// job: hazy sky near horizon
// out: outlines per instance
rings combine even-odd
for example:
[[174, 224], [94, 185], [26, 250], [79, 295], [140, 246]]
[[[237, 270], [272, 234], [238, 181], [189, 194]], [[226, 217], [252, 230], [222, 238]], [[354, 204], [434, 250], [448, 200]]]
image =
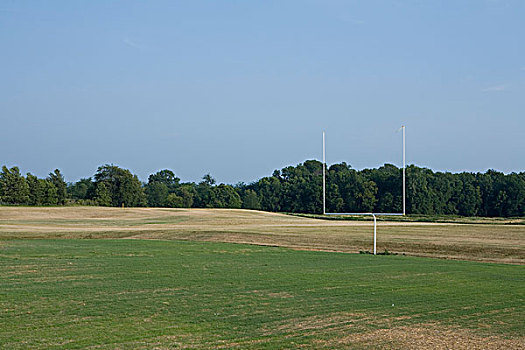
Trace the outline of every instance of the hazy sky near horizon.
[[143, 180], [157, 170], [171, 168], [184, 181], [197, 181], [207, 172], [223, 183], [251, 182], [278, 169], [310, 159], [321, 159], [322, 130], [327, 132], [327, 163], [345, 161], [358, 169], [392, 163], [401, 166], [401, 125], [407, 125], [407, 162], [441, 171], [484, 171], [490, 168], [506, 172], [525, 171], [525, 0], [422, 1], [104, 1], [0, 1], [0, 163], [42, 176], [58, 167], [69, 182], [93, 175], [100, 164], [111, 163], [130, 169]]

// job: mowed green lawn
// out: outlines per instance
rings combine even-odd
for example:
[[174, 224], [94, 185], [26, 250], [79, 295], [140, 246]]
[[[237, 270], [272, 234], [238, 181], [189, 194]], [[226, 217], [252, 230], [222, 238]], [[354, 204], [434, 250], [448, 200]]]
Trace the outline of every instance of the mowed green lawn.
[[64, 348], [204, 348], [293, 348], [304, 345], [308, 348], [411, 348], [519, 348], [525, 345], [525, 267], [519, 266], [398, 256], [379, 256], [292, 250], [281, 248], [210, 242], [127, 240], [72, 240], [0, 240], [0, 348]]

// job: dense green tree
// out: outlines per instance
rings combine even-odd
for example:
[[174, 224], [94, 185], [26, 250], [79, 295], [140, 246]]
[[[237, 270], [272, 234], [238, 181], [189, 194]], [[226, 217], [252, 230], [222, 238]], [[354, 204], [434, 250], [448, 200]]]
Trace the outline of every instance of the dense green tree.
[[258, 194], [261, 201], [261, 209], [269, 211], [281, 211], [281, 198], [282, 194], [281, 189], [281, 181], [276, 177], [274, 172], [274, 176], [270, 177], [265, 177], [260, 180], [254, 185], [254, 189]]
[[[0, 175], [0, 204], [63, 205], [68, 197], [79, 203], [113, 206], [162, 206], [172, 207], [243, 208], [293, 212], [318, 213], [322, 211], [322, 164], [314, 159], [303, 163], [274, 171], [272, 175], [247, 185], [242, 183], [234, 186], [218, 184], [210, 174], [205, 175], [200, 183], [182, 183], [171, 170], [165, 169], [149, 176], [148, 183], [144, 185], [128, 170], [112, 165], [106, 165], [99, 167], [93, 181], [88, 178], [67, 186], [67, 194], [63, 176], [57, 168], [47, 179], [40, 179], [28, 173], [26, 178], [21, 176], [17, 166], [10, 169], [4, 166]], [[461, 173], [437, 172], [411, 165], [406, 169], [407, 181], [407, 212], [417, 214], [479, 216], [525, 216], [525, 172], [506, 174], [492, 170], [482, 173]], [[326, 207], [328, 212], [400, 212], [402, 208], [402, 170], [390, 164], [374, 169], [355, 170], [345, 163], [331, 165], [326, 171]]]
[[29, 196], [28, 204], [36, 206], [44, 204], [45, 194], [45, 188], [42, 183], [37, 177], [29, 173], [27, 173], [26, 177], [26, 181], [28, 185], [29, 191], [28, 198]]
[[376, 196], [378, 189], [376, 184], [372, 181], [363, 181], [358, 185], [360, 185], [356, 195], [358, 212], [372, 212], [377, 202], [377, 198]]
[[387, 164], [377, 169], [366, 169], [361, 173], [368, 179], [374, 182], [377, 186], [377, 202], [374, 211], [377, 212], [402, 212], [402, 170], [391, 164]]
[[57, 193], [57, 204], [63, 205], [66, 201], [67, 195], [67, 185], [59, 169], [55, 169], [52, 173], [50, 173], [48, 177], [48, 181], [52, 182], [54, 185], [56, 189]]
[[174, 172], [168, 169], [163, 169], [165, 170], [161, 170], [154, 174], [151, 174], [148, 179], [148, 183], [150, 184], [156, 182], [165, 184], [167, 187], [171, 189], [179, 185], [180, 181], [180, 179], [179, 178], [175, 176]]
[[371, 212], [377, 203], [377, 186], [374, 181], [370, 180], [366, 174], [358, 172], [345, 163], [333, 165], [329, 169], [327, 179], [327, 198], [335, 199], [335, 203], [330, 201], [326, 204], [330, 211], [335, 210], [338, 212]]
[[144, 192], [144, 190], [137, 176], [132, 174], [128, 171], [129, 176], [124, 176], [121, 182], [120, 191], [119, 193], [120, 197], [120, 205], [132, 207], [140, 207], [147, 206], [147, 198]]
[[196, 190], [194, 184], [190, 183], [186, 183], [188, 184], [182, 184], [178, 187], [177, 188], [175, 192], [176, 195], [182, 198], [182, 203], [181, 207], [187, 208], [191, 208], [193, 206], [195, 195], [196, 197]]
[[43, 187], [44, 197], [43, 204], [46, 205], [55, 205], [59, 204], [59, 198], [58, 191], [55, 185], [52, 181], [50, 181], [47, 179], [39, 179], [40, 185], [42, 189]]
[[208, 186], [212, 186], [216, 184], [216, 180], [208, 173], [209, 174], [204, 175], [202, 179], [204, 180], [202, 182], [208, 185]]
[[194, 204], [196, 207], [205, 208], [213, 208], [216, 201], [216, 193], [213, 189], [213, 185], [215, 184], [215, 180], [209, 173], [203, 177], [203, 181], [202, 181], [195, 187], [196, 193]]
[[214, 196], [214, 202], [212, 203], [212, 207], [217, 208], [241, 208], [241, 199], [239, 195], [236, 191], [231, 185], [220, 184], [213, 188]]
[[89, 200], [94, 198], [95, 194], [95, 185], [91, 178], [82, 178], [77, 182], [73, 184], [69, 184], [67, 188], [68, 193], [70, 197], [75, 200]]
[[283, 194], [281, 198], [281, 210], [289, 212], [295, 212], [318, 213], [322, 212], [322, 162], [311, 160], [303, 163], [295, 167], [287, 167], [281, 170], [279, 178]]
[[4, 165], [0, 174], [0, 202], [8, 204], [28, 204], [29, 200], [29, 187], [25, 178], [21, 175], [18, 167], [13, 167], [9, 169]]
[[517, 173], [513, 173], [506, 175], [498, 172], [490, 171], [491, 180], [493, 186], [492, 189], [493, 190], [491, 198], [493, 202], [487, 206], [491, 212], [491, 216], [503, 216], [507, 217], [514, 216], [520, 216], [525, 215], [523, 208], [525, 205], [525, 184], [523, 176]]
[[416, 167], [414, 166], [409, 166], [406, 170], [406, 177], [407, 185], [406, 183], [407, 199], [407, 212], [415, 214], [432, 214], [436, 213], [434, 209], [435, 208], [436, 196], [435, 190], [429, 185], [433, 180], [433, 174], [430, 170]]
[[457, 208], [457, 214], [464, 216], [474, 216], [478, 215], [480, 209], [482, 204], [482, 199], [480, 187], [476, 183], [476, 179], [474, 174], [468, 173], [462, 173], [456, 175], [462, 186], [458, 192], [458, 196], [455, 204]]
[[168, 185], [165, 184], [167, 183], [154, 181], [149, 183], [145, 186], [145, 191], [147, 198], [148, 206], [153, 207], [163, 207], [167, 206], [169, 191]]
[[167, 207], [175, 208], [179, 208], [183, 207], [183, 198], [179, 196], [174, 193], [170, 193], [167, 197], [166, 204]]
[[112, 204], [112, 200], [110, 191], [104, 181], [102, 181], [96, 184], [95, 196], [94, 199], [98, 206], [111, 206]]
[[251, 189], [248, 189], [244, 191], [242, 199], [242, 208], [249, 209], [254, 209], [258, 210], [261, 209], [261, 202], [259, 197], [255, 191]]
[[149, 206], [160, 207], [166, 206], [171, 207], [181, 207], [190, 201], [190, 207], [194, 199], [187, 198], [189, 194], [186, 190], [182, 190], [183, 196], [179, 193], [181, 185], [179, 178], [175, 176], [174, 172], [168, 169], [164, 169], [150, 175], [148, 179], [148, 182], [145, 186], [145, 193], [146, 193]]
[[104, 183], [110, 195], [111, 201], [111, 205], [116, 207], [123, 206], [135, 207], [136, 206], [143, 206], [147, 205], [147, 199], [142, 186], [136, 175], [133, 175], [129, 170], [120, 168], [118, 166], [105, 164], [107, 165], [99, 167], [94, 177], [97, 188], [100, 183]]

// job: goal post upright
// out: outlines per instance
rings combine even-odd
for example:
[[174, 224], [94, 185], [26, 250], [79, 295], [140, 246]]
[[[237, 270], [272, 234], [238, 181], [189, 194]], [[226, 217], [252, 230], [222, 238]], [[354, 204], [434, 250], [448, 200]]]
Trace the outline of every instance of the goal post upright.
[[327, 214], [326, 213], [326, 169], [325, 171], [326, 165], [326, 161], [325, 142], [325, 132], [323, 131], [323, 177], [323, 215]]
[[406, 214], [406, 174], [405, 176], [406, 168], [406, 161], [405, 152], [406, 148], [405, 133], [405, 127], [403, 124], [402, 128], [403, 138], [403, 185], [403, 216], [407, 215]]

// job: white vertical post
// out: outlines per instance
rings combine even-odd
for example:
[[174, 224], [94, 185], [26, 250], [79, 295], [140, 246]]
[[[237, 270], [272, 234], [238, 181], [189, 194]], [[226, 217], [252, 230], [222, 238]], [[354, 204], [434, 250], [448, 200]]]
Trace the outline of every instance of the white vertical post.
[[403, 136], [403, 215], [406, 215], [406, 193], [405, 174], [406, 165], [405, 150], [405, 126], [402, 126]]
[[376, 218], [375, 214], [372, 213], [373, 218], [374, 222], [374, 245], [373, 252], [375, 256], [376, 254], [376, 234], [377, 230], [376, 229]]
[[326, 213], [326, 184], [325, 175], [326, 177], [325, 170], [326, 166], [325, 147], [325, 132], [323, 131], [323, 176], [323, 215], [327, 214]]

